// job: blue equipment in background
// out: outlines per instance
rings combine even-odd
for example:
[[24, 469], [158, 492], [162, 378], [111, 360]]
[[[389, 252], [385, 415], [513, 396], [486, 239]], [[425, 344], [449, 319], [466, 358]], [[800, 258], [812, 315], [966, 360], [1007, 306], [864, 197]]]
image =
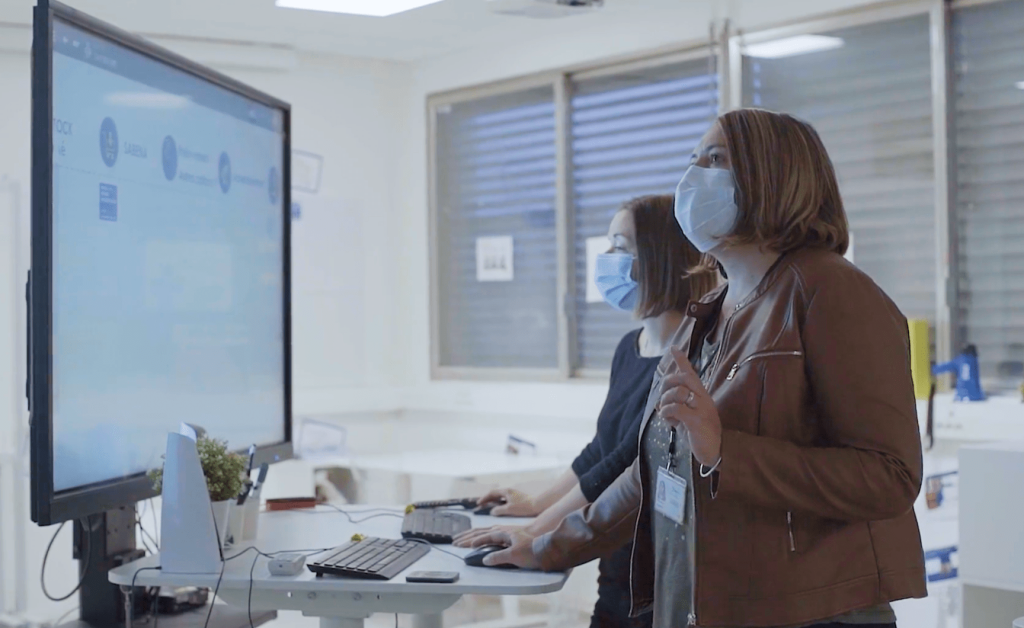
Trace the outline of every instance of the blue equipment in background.
[[956, 377], [956, 388], [955, 401], [982, 401], [986, 399], [981, 386], [977, 350], [974, 345], [967, 345], [961, 354], [949, 362], [933, 365], [932, 374], [936, 376], [945, 373], [953, 372]]

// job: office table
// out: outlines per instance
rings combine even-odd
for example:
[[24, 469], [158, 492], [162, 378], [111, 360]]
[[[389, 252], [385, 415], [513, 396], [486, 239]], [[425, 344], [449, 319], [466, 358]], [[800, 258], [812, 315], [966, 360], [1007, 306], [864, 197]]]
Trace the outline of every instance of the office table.
[[[255, 553], [251, 546], [265, 553], [333, 548], [347, 543], [355, 533], [386, 538], [400, 538], [402, 519], [398, 508], [390, 508], [391, 515], [365, 519], [382, 511], [366, 506], [351, 506], [344, 509], [357, 523], [336, 510], [322, 506], [314, 510], [261, 513], [259, 534], [256, 542], [225, 550], [226, 561], [223, 574], [164, 574], [159, 571], [141, 571], [159, 566], [159, 555], [150, 556], [114, 569], [108, 576], [112, 583], [123, 586], [158, 586], [199, 586], [214, 589], [220, 577], [219, 598], [234, 606], [243, 608], [251, 607], [254, 611], [295, 610], [320, 618], [321, 628], [363, 628], [365, 618], [377, 613], [413, 615], [416, 628], [442, 628], [441, 614], [466, 594], [497, 595], [536, 595], [559, 591], [568, 577], [568, 573], [548, 573], [467, 567], [461, 559], [469, 550], [445, 546], [436, 548], [391, 581], [382, 581], [336, 578], [318, 578], [306, 569], [297, 577], [273, 577], [267, 570], [268, 559]], [[458, 571], [461, 579], [455, 584], [414, 584], [405, 582], [405, 574], [414, 571]], [[474, 528], [490, 525], [497, 521], [490, 517], [474, 517]], [[503, 519], [501, 523], [512, 523], [516, 520]]]

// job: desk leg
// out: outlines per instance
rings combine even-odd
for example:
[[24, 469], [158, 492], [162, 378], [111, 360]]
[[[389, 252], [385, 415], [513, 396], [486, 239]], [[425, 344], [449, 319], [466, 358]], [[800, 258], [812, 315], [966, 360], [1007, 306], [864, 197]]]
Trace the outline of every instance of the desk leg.
[[443, 628], [443, 619], [441, 614], [418, 614], [413, 616], [413, 628]]
[[365, 620], [360, 618], [338, 618], [320, 617], [320, 628], [364, 628], [364, 624]]

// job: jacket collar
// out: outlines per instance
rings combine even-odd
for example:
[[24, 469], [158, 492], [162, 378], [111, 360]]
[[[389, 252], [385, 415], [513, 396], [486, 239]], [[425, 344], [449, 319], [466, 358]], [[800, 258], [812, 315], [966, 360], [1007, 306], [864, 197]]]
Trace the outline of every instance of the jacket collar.
[[[728, 291], [728, 280], [700, 299], [689, 301], [686, 314], [696, 320], [699, 326], [710, 318], [718, 314]], [[778, 279], [792, 264], [798, 255], [798, 251], [782, 254], [772, 265], [756, 287], [739, 305], [743, 307], [758, 298], [770, 289]]]

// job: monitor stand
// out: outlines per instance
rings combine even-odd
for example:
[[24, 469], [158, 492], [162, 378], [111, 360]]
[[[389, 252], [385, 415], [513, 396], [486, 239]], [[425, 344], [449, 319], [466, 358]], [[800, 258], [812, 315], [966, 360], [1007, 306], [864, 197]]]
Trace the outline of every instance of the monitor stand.
[[[132, 628], [132, 621], [125, 621], [126, 613], [131, 607], [132, 599], [128, 587], [122, 588], [109, 582], [108, 571], [144, 556], [146, 551], [136, 548], [136, 511], [133, 505], [90, 516], [84, 522], [75, 520], [73, 556], [79, 563], [79, 575], [84, 578], [79, 592], [80, 620], [62, 624], [60, 628]], [[247, 609], [231, 607], [224, 604], [216, 604], [208, 624], [209, 628], [248, 628], [250, 624]], [[204, 628], [209, 606], [197, 610], [169, 616], [165, 615], [158, 616], [158, 625], [162, 628]], [[254, 611], [252, 615], [253, 628], [276, 618], [276, 611]], [[144, 618], [137, 617], [136, 627]]]

